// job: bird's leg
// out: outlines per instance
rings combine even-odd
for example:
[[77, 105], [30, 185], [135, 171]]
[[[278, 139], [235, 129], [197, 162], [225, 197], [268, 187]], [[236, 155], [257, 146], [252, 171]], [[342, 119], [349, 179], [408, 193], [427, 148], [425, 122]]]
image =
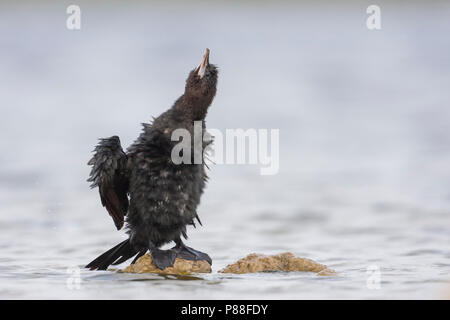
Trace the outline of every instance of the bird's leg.
[[176, 239], [178, 240], [175, 240], [176, 245], [171, 250], [175, 251], [177, 256], [178, 257], [186, 260], [190, 260], [194, 261], [203, 260], [207, 261], [211, 266], [212, 264], [212, 260], [208, 254], [201, 252], [187, 246], [183, 243], [181, 239]]
[[175, 251], [171, 250], [164, 250], [158, 249], [150, 240], [149, 245], [149, 250], [152, 257], [152, 259], [154, 263], [159, 269], [163, 270], [167, 268], [167, 267], [171, 267], [173, 266], [177, 255]]

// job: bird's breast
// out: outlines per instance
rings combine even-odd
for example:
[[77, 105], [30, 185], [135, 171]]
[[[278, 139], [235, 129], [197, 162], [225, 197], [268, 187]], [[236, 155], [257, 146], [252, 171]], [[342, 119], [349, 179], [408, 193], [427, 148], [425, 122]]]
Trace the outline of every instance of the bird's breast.
[[178, 165], [159, 163], [155, 161], [149, 161], [142, 159], [133, 164], [133, 172], [130, 183], [130, 196], [131, 200], [140, 210], [153, 214], [180, 218], [189, 221], [196, 215], [196, 209], [203, 191], [205, 181], [203, 164], [195, 165], [182, 164]]

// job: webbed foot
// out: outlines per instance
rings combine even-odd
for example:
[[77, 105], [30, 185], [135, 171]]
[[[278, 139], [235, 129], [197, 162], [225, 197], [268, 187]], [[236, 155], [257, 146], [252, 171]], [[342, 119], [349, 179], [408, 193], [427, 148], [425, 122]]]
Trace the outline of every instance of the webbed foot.
[[168, 250], [152, 249], [150, 253], [151, 253], [152, 259], [154, 263], [159, 269], [163, 270], [174, 265], [177, 254], [176, 252], [172, 250]]
[[176, 246], [171, 249], [175, 252], [177, 257], [183, 259], [187, 260], [196, 261], [202, 260], [207, 261], [211, 266], [212, 264], [212, 260], [209, 255], [200, 251], [199, 251], [187, 246], [186, 246], [181, 240], [176, 243]]

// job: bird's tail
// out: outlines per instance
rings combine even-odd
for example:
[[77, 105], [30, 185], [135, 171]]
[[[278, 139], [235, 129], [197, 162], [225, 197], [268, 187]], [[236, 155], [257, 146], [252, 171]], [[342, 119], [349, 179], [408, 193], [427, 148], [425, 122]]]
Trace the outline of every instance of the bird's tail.
[[129, 259], [135, 255], [140, 251], [133, 246], [130, 242], [130, 239], [127, 239], [104, 253], [88, 264], [86, 267], [92, 270], [106, 270], [110, 265], [114, 265], [119, 264]]

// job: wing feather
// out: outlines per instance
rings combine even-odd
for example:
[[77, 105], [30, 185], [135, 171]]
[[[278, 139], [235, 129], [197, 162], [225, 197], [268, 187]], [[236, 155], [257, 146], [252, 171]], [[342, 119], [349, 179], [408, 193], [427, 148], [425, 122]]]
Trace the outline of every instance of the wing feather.
[[124, 221], [124, 217], [127, 213], [129, 205], [128, 193], [129, 181], [127, 166], [127, 156], [124, 152], [120, 144], [120, 139], [116, 136], [100, 140], [99, 144], [94, 148], [94, 155], [87, 164], [92, 166], [90, 176], [87, 181], [92, 183], [91, 188], [98, 187], [102, 205], [105, 207], [112, 218], [117, 229], [119, 230], [123, 227]]

